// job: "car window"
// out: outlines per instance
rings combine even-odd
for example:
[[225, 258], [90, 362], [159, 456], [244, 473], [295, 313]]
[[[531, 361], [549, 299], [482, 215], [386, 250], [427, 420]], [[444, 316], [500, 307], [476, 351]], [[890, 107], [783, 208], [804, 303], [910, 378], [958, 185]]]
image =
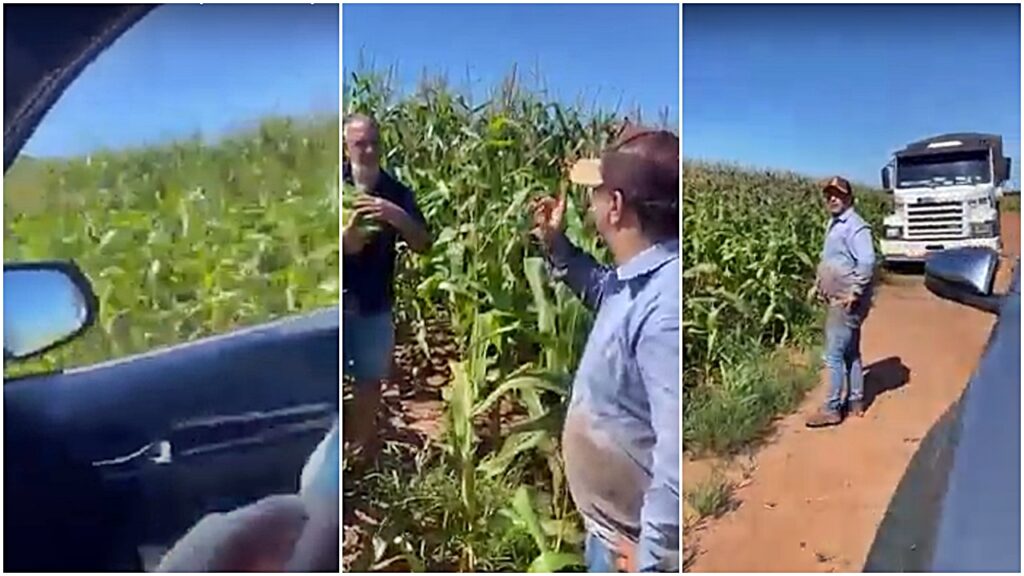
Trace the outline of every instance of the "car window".
[[4, 368], [7, 373], [82, 366], [182, 343], [338, 303], [338, 147], [339, 143], [338, 6], [264, 5], [235, 10], [229, 5], [172, 5], [155, 9], [96, 59], [52, 108], [4, 177], [4, 262], [74, 259], [93, 283], [101, 308], [95, 326], [80, 339], [39, 359]]

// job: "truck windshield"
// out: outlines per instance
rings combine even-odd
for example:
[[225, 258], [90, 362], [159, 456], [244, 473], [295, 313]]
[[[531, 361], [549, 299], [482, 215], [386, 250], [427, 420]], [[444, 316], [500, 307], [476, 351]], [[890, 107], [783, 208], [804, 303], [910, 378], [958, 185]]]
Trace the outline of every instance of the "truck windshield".
[[897, 188], [904, 188], [922, 186], [933, 186], [987, 183], [991, 181], [990, 167], [987, 152], [983, 151], [940, 154], [905, 158], [898, 159], [897, 168]]

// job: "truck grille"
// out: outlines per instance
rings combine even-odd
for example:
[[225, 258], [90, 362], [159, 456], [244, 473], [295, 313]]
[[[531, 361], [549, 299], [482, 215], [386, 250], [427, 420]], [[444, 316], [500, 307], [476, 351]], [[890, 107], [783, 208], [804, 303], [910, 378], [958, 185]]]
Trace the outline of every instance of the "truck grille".
[[966, 238], [969, 234], [964, 225], [964, 217], [965, 209], [963, 203], [955, 200], [945, 202], [936, 202], [909, 204], [905, 207], [907, 227], [905, 234], [908, 240], [936, 240]]

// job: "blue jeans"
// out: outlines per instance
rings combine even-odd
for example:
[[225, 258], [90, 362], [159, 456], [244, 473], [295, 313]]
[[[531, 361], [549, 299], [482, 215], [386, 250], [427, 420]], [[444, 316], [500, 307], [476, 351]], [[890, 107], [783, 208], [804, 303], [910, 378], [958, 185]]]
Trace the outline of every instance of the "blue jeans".
[[588, 573], [613, 573], [618, 572], [615, 560], [616, 556], [605, 542], [590, 531], [587, 535], [585, 543], [585, 561]]
[[344, 311], [342, 320], [343, 340], [343, 374], [354, 379], [356, 384], [363, 385], [375, 384], [387, 378], [391, 367], [395, 338], [391, 310], [373, 314], [360, 314]]
[[847, 401], [862, 401], [864, 397], [864, 375], [860, 348], [862, 317], [838, 307], [829, 307], [826, 325], [826, 342], [824, 356], [824, 363], [827, 369], [829, 378], [829, 392], [824, 409], [837, 413], [843, 409], [842, 393], [844, 381], [848, 383], [849, 389]]

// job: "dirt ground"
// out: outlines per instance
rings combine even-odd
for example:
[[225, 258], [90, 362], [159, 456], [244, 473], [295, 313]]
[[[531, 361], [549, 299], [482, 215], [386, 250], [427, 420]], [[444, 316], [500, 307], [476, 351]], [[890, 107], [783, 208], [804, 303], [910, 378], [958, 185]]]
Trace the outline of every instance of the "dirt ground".
[[[840, 426], [822, 430], [805, 429], [803, 420], [821, 404], [825, 390], [821, 386], [805, 400], [798, 412], [781, 420], [771, 441], [753, 455], [730, 462], [685, 461], [683, 472], [684, 491], [705, 479], [714, 466], [725, 466], [726, 475], [735, 482], [734, 509], [715, 520], [694, 523], [693, 510], [685, 510], [684, 546], [691, 555], [688, 572], [831, 572], [860, 571], [893, 492], [919, 443], [936, 419], [959, 397], [978, 360], [994, 321], [993, 317], [935, 297], [928, 292], [919, 278], [900, 278], [880, 288], [874, 310], [864, 326], [862, 350], [868, 373], [866, 377], [867, 412], [862, 419], [851, 418]], [[1008, 257], [1020, 256], [1020, 214], [1003, 214], [1004, 252]], [[997, 286], [1005, 288], [1013, 260], [1004, 260]]]
[[[441, 389], [450, 378], [448, 363], [455, 356], [455, 348], [446, 325], [432, 324], [427, 327], [432, 352], [430, 356], [425, 355], [414, 342], [410, 334], [399, 331], [391, 380], [384, 385], [382, 392], [383, 407], [380, 422], [382, 443], [401, 446], [401, 451], [409, 457], [440, 436], [443, 417], [442, 410]], [[346, 488], [343, 497], [343, 571], [351, 570], [358, 557], [370, 545], [373, 528], [379, 521], [379, 514], [361, 489], [363, 482], [354, 475], [370, 473], [370, 470], [347, 472], [344, 480]], [[349, 414], [351, 405], [346, 401], [345, 414]]]

